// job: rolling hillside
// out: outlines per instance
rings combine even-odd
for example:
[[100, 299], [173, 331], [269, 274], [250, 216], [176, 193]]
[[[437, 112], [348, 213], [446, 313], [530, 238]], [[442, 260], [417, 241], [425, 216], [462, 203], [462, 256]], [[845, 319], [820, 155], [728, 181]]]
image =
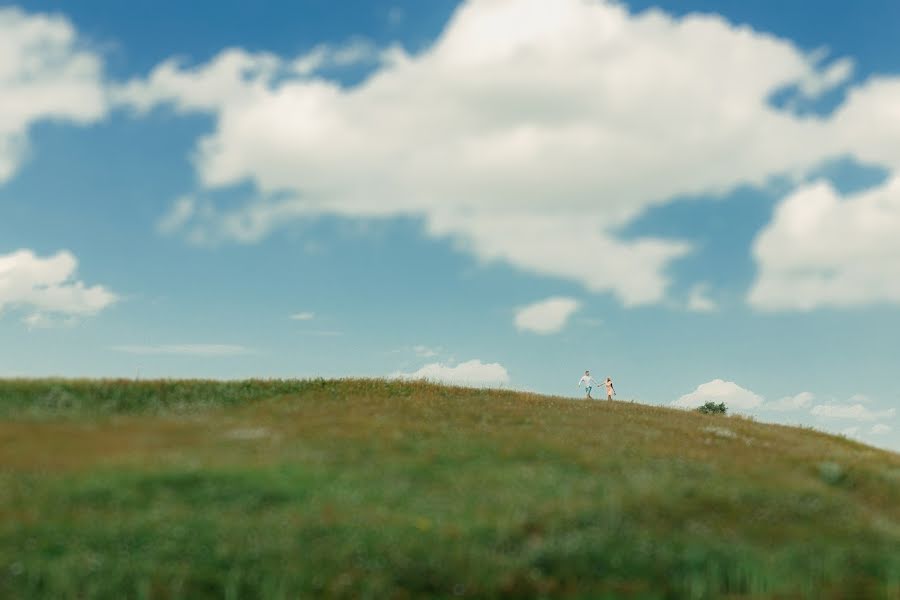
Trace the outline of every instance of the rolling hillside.
[[814, 431], [622, 402], [592, 402], [511, 392], [446, 387], [423, 383], [371, 380], [253, 381], [240, 382], [0, 380], [0, 598], [244, 598], [359, 597], [784, 598], [900, 598], [900, 456]]

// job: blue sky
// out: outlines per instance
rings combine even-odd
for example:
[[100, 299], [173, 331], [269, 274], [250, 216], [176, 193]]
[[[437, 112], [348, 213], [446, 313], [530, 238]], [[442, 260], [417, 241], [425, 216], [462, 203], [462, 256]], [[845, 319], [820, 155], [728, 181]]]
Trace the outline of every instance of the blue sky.
[[604, 2], [511, 0], [348, 2], [218, 2], [214, 11], [198, 3], [0, 1], [0, 376], [282, 377], [410, 375], [576, 396], [575, 383], [584, 369], [614, 378], [621, 399], [688, 406], [713, 398], [764, 420], [810, 425], [900, 450], [899, 385], [895, 380], [900, 312], [900, 55], [893, 29], [900, 10], [893, 2], [790, 4], [774, 2]]

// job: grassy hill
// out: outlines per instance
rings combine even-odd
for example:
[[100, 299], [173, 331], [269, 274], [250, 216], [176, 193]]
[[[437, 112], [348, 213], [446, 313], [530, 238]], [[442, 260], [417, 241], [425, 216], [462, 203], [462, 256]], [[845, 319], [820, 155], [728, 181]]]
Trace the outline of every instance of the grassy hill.
[[206, 598], [391, 597], [754, 598], [900, 598], [900, 456], [813, 431], [621, 402], [589, 402], [528, 394], [377, 380], [204, 382], [200, 381], [0, 381], [0, 598]]

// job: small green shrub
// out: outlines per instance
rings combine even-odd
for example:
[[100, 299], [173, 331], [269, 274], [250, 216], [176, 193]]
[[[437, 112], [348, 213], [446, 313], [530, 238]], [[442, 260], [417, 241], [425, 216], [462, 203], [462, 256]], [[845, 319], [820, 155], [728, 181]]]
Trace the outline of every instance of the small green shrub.
[[839, 485], [847, 480], [847, 474], [845, 469], [840, 464], [833, 462], [823, 462], [818, 464], [818, 469], [820, 477], [823, 481], [831, 485]]
[[698, 408], [697, 407], [697, 411], [704, 414], [723, 414], [723, 415], [727, 413], [727, 408], [724, 402], [716, 404], [717, 403], [711, 402], [707, 402], [702, 406]]

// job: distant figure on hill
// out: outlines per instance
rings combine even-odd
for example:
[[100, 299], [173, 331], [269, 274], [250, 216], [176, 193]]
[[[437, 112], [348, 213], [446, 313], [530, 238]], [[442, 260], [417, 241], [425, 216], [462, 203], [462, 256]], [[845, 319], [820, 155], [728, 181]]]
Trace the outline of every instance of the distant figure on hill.
[[584, 375], [582, 376], [577, 385], [579, 387], [584, 386], [586, 393], [585, 399], [593, 399], [591, 395], [592, 386], [599, 385], [591, 376], [589, 370], [586, 370]]
[[607, 396], [607, 401], [611, 401], [616, 393], [614, 388], [613, 383], [610, 377], [607, 377], [604, 383], [606, 388]]

